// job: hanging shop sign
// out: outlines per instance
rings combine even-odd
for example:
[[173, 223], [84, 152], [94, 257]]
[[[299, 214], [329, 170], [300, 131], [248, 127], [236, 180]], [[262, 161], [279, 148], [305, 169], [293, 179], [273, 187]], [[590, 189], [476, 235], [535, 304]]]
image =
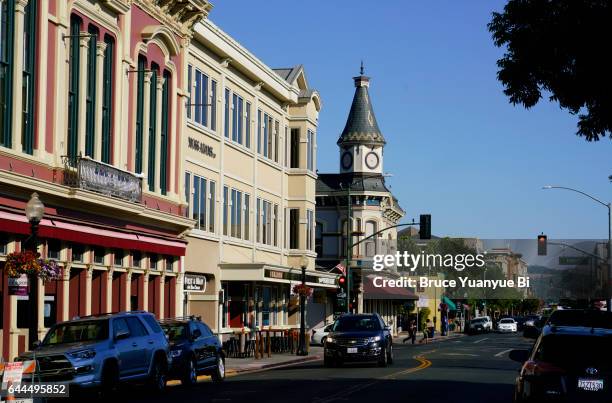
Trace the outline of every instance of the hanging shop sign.
[[8, 277], [8, 281], [9, 295], [24, 296], [28, 296], [28, 278], [26, 274], [22, 274], [21, 276], [17, 277]]
[[204, 275], [192, 274], [185, 274], [184, 279], [184, 290], [191, 292], [205, 292], [207, 287], [207, 280]]

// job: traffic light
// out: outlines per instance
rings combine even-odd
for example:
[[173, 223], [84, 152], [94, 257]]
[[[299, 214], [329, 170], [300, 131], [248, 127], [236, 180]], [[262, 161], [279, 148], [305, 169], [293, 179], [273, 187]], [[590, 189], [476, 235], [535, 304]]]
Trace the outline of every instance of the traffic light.
[[427, 239], [431, 239], [431, 215], [429, 214], [421, 214], [420, 217], [420, 229], [419, 231], [420, 239], [424, 240]]
[[542, 233], [543, 234], [541, 234], [537, 236], [538, 251], [538, 256], [546, 256], [547, 254], [547, 236]]
[[342, 290], [346, 290], [347, 280], [345, 276], [343, 275], [338, 278], [338, 285]]

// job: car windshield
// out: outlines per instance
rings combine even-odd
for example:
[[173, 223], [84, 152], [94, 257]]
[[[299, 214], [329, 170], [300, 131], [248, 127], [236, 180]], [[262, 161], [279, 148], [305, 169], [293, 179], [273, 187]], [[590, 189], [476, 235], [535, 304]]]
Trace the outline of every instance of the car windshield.
[[503, 319], [499, 322], [502, 323], [507, 323], [505, 324], [511, 323], [509, 324], [514, 323], [514, 320], [512, 319], [507, 318], [509, 319]]
[[380, 321], [375, 317], [371, 317], [357, 316], [353, 317], [347, 316], [338, 319], [334, 324], [333, 331], [337, 332], [348, 331], [358, 331], [377, 330], [381, 330]]
[[612, 337], [608, 336], [558, 335], [548, 335], [542, 339], [535, 358], [564, 368], [574, 368], [588, 366], [595, 366], [600, 369], [609, 369], [612, 362], [612, 349], [609, 347], [612, 342]]
[[182, 340], [187, 338], [187, 325], [182, 323], [173, 323], [171, 324], [162, 324], [162, 328], [170, 341], [175, 341]]
[[45, 345], [55, 345], [60, 344], [82, 342], [103, 340], [108, 338], [109, 321], [107, 319], [103, 320], [81, 321], [57, 324], [49, 331], [42, 344]]
[[480, 323], [484, 323], [485, 321], [485, 319], [484, 318], [480, 318], [478, 319], [474, 319], [470, 322], [474, 324]]

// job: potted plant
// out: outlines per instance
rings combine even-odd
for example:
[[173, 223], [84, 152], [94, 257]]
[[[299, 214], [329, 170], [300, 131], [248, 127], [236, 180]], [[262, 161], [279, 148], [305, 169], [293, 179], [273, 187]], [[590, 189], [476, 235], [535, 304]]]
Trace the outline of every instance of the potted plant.
[[304, 284], [296, 284], [293, 288], [293, 293], [298, 295], [301, 296], [308, 297], [312, 295], [313, 289], [310, 287]]
[[4, 268], [9, 278], [9, 285], [11, 289], [11, 294], [16, 295], [27, 295], [28, 279], [32, 277], [40, 278], [45, 282], [61, 278], [61, 267], [54, 260], [48, 259], [41, 259], [38, 253], [28, 250], [17, 252], [13, 252], [7, 255]]

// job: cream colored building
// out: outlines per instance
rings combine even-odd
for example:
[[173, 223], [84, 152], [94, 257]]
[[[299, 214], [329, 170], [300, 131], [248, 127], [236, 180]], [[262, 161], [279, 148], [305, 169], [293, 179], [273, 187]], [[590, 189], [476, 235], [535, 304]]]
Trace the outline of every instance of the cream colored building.
[[309, 84], [302, 65], [279, 70], [270, 68], [209, 20], [196, 24], [185, 68], [186, 80], [183, 84], [188, 106], [182, 146], [181, 174], [184, 178], [182, 193], [189, 217], [195, 220], [195, 228], [187, 235], [188, 244], [184, 264], [186, 289], [184, 294], [183, 313], [201, 315], [210, 326], [222, 333], [249, 327], [286, 327], [298, 322], [296, 299], [290, 290], [300, 279], [300, 263], [303, 256], [308, 258], [307, 283], [317, 289], [335, 288], [335, 275], [315, 271], [314, 229], [317, 125], [321, 104], [320, 96]]

